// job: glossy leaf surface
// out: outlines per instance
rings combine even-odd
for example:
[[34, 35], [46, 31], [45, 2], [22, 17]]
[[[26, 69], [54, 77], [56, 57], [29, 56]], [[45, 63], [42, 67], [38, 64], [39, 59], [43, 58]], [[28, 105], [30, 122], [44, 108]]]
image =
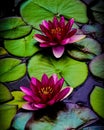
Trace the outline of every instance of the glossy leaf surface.
[[0, 37], [2, 38], [9, 39], [13, 39], [22, 37], [28, 34], [29, 32], [30, 34], [31, 28], [32, 30], [31, 26], [27, 26], [22, 20], [20, 17], [6, 17], [8, 18], [3, 18], [0, 22]]
[[[55, 73], [56, 74], [60, 77], [64, 77], [64, 78], [66, 82], [67, 83], [72, 87], [74, 88], [78, 86], [79, 85], [84, 82], [87, 77], [88, 72], [87, 67], [87, 66], [84, 62], [80, 62], [72, 59], [66, 56], [65, 56], [58, 60], [54, 58], [48, 56], [48, 57], [45, 55], [38, 54], [36, 55], [30, 59], [28, 66], [28, 72], [31, 78], [33, 76], [39, 79], [41, 79], [41, 75], [42, 77], [43, 73], [45, 73], [49, 76], [50, 76]], [[81, 76], [80, 74], [81, 72]]]
[[104, 118], [104, 98], [103, 100], [104, 92], [104, 88], [98, 87], [100, 86], [95, 86], [95, 87], [90, 96], [90, 102], [92, 107], [97, 114], [103, 118]]
[[75, 17], [75, 21], [81, 22], [83, 23], [87, 22], [88, 18], [87, 20], [86, 9], [86, 7], [82, 2], [74, 0], [69, 0], [65, 1], [59, 0], [52, 1], [54, 0], [46, 0], [44, 3], [44, 0], [29, 0], [31, 1], [26, 1], [21, 7], [21, 14], [24, 20], [25, 21], [29, 24], [37, 28], [39, 28], [39, 24], [45, 19], [46, 20], [52, 19], [55, 15], [59, 16], [61, 15], [65, 16], [65, 18], [69, 19], [73, 17], [74, 19]]
[[8, 51], [10, 53], [17, 56], [24, 57], [30, 56], [37, 52], [39, 49], [35, 44], [36, 44], [36, 42], [33, 37], [34, 37], [35, 31], [33, 30], [31, 34], [25, 37], [20, 39], [10, 40], [5, 40], [4, 43], [5, 47]]
[[16, 80], [24, 76], [24, 75], [26, 71], [26, 65], [23, 63], [20, 62], [22, 61], [17, 59], [11, 58], [3, 58], [5, 59], [1, 59], [0, 62], [0, 81], [3, 82], [7, 82]]
[[11, 93], [14, 98], [13, 100], [7, 103], [8, 104], [14, 105], [18, 105], [18, 109], [19, 107], [20, 109], [25, 102], [23, 98], [24, 94], [23, 92], [19, 91], [15, 91], [11, 92]]
[[11, 100], [13, 98], [8, 88], [4, 85], [0, 83], [0, 103], [1, 103]]
[[17, 106], [4, 104], [2, 105], [0, 105], [0, 127], [2, 130], [6, 130], [9, 129], [9, 128], [11, 124], [11, 122], [14, 117], [16, 113]]

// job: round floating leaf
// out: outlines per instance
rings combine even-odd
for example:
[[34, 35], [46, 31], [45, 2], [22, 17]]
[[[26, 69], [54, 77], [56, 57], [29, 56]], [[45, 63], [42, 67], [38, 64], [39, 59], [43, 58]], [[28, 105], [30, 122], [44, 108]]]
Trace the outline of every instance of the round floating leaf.
[[73, 88], [78, 86], [79, 85], [84, 82], [88, 74], [87, 66], [84, 62], [80, 62], [72, 59], [66, 56], [64, 56], [61, 58], [59, 60], [48, 56], [47, 58], [47, 54], [45, 55], [38, 54], [36, 55], [30, 59], [28, 66], [28, 71], [31, 78], [33, 76], [39, 79], [41, 79], [42, 76], [44, 72], [45, 73], [49, 76], [50, 76], [55, 73], [60, 77], [64, 77], [65, 81], [71, 86], [73, 87]]
[[103, 88], [96, 86], [92, 92], [90, 96], [90, 102], [92, 107], [97, 114], [103, 118], [104, 118], [104, 97], [103, 99], [104, 95], [104, 88]]
[[94, 58], [91, 62], [89, 66], [90, 66], [90, 70], [93, 75], [98, 77], [104, 79], [104, 54], [102, 54]]
[[66, 17], [64, 18], [68, 18], [68, 19], [73, 17], [74, 19], [75, 17], [75, 21], [83, 23], [87, 22], [88, 19], [86, 13], [86, 7], [82, 2], [74, 0], [66, 0], [68, 1], [57, 0], [53, 1], [55, 0], [45, 0], [45, 3], [44, 0], [29, 0], [31, 1], [26, 1], [21, 7], [20, 11], [21, 13], [22, 18], [23, 16], [24, 21], [25, 21], [29, 24], [37, 28], [42, 21], [43, 19], [48, 20], [53, 18], [53, 16], [58, 15], [56, 16], [62, 15]]
[[101, 47], [99, 43], [95, 40], [90, 38], [86, 38], [74, 44], [77, 45], [76, 51], [75, 49], [71, 50], [68, 50], [68, 53], [73, 57], [81, 60], [86, 59], [93, 59], [95, 56], [100, 54], [101, 52]]
[[14, 98], [13, 100], [7, 103], [8, 104], [18, 105], [18, 108], [21, 108], [24, 103], [26, 103], [23, 98], [24, 94], [23, 92], [19, 91], [13, 91], [12, 94]]
[[3, 55], [7, 54], [7, 51], [2, 47], [0, 47], [0, 56]]
[[23, 63], [20, 62], [22, 61], [17, 59], [11, 58], [3, 58], [5, 59], [1, 59], [0, 62], [0, 82], [7, 82], [16, 80], [24, 76], [24, 75], [26, 71], [26, 65]]
[[[21, 6], [20, 10], [22, 18], [23, 16], [24, 21], [36, 28], [39, 28], [39, 25], [42, 21], [43, 20], [45, 19], [46, 20], [52, 19], [54, 15], [53, 13], [34, 3], [32, 2], [34, 1], [30, 0], [26, 2]], [[46, 1], [45, 2], [46, 4]]]
[[101, 24], [95, 23], [96, 24], [88, 25], [84, 25], [82, 28], [82, 32], [83, 30], [84, 34], [88, 34], [96, 36], [97, 38], [102, 37], [103, 37], [103, 26]]
[[30, 56], [37, 52], [39, 49], [36, 45], [35, 47], [36, 41], [33, 37], [35, 33], [34, 29], [31, 34], [25, 37], [20, 39], [10, 40], [5, 40], [4, 43], [5, 47], [8, 51], [10, 53], [17, 56], [24, 57]]
[[12, 99], [12, 96], [8, 88], [2, 84], [0, 82], [0, 103], [2, 103], [8, 101]]
[[94, 15], [95, 20], [101, 24], [104, 24], [104, 13], [97, 12], [93, 12], [93, 17]]
[[0, 37], [3, 38], [8, 39], [12, 39], [19, 38], [25, 36], [30, 33], [30, 32], [32, 28], [31, 26], [27, 26], [22, 20], [20, 17], [6, 17], [8, 18], [3, 18], [0, 22]]
[[2, 105], [0, 105], [0, 127], [2, 130], [6, 130], [9, 129], [9, 128], [11, 124], [11, 122], [14, 117], [16, 113], [17, 106], [10, 105], [4, 104]]
[[[19, 113], [17, 114], [14, 120], [13, 124], [13, 128], [18, 129], [20, 129], [20, 126], [22, 126], [22, 128], [27, 128], [27, 125], [28, 127], [28, 129], [35, 130], [60, 130], [73, 129], [71, 128], [76, 129], [78, 127], [82, 126], [88, 123], [90, 124], [92, 121], [93, 123], [97, 120], [98, 120], [97, 116], [89, 109], [85, 107], [81, 107], [75, 104], [67, 104], [69, 103], [65, 104], [67, 105], [57, 104], [57, 106], [52, 106], [43, 111], [42, 110], [32, 113], [32, 116], [30, 120], [29, 117], [29, 113], [31, 116], [31, 112], [23, 113], [25, 112]], [[26, 120], [29, 121], [28, 124], [25, 122]], [[21, 125], [18, 123], [21, 122]], [[55, 116], [52, 116], [53, 115]]]
[[100, 12], [104, 13], [104, 1], [102, 0], [100, 0], [96, 2], [95, 5], [94, 4], [91, 8], [93, 11]]
[[81, 51], [76, 49], [77, 50], [73, 49], [75, 50], [71, 50], [69, 51], [68, 49], [68, 54], [74, 58], [81, 60], [89, 59], [93, 59], [94, 57], [94, 55], [92, 54], [85, 53]]

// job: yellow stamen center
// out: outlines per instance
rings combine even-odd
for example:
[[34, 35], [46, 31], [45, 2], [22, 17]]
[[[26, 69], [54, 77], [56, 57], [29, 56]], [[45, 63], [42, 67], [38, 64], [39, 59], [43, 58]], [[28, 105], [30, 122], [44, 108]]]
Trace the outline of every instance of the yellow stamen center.
[[46, 94], [44, 95], [51, 94], [53, 93], [53, 90], [50, 86], [48, 87], [42, 87], [39, 92], [41, 94]]
[[54, 34], [61, 34], [63, 30], [62, 28], [58, 27], [54, 28], [56, 29], [51, 29], [51, 33]]

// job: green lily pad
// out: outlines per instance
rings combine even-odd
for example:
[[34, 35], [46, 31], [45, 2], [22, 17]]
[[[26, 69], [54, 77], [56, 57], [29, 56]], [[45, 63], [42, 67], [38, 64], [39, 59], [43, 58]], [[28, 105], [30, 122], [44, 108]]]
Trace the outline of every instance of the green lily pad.
[[12, 95], [14, 98], [13, 100], [8, 102], [7, 104], [14, 105], [18, 105], [18, 108], [21, 108], [24, 103], [26, 103], [23, 98], [24, 94], [23, 92], [19, 91], [14, 91], [13, 90]]
[[[57, 106], [51, 106], [53, 107], [46, 109], [48, 110], [40, 111], [42, 110], [33, 113], [29, 112], [25, 113], [25, 112], [18, 113], [14, 119], [13, 125], [13, 128], [17, 129], [22, 130], [28, 126], [28, 130], [29, 129], [34, 130], [61, 130], [72, 129], [77, 129], [79, 127], [92, 122], [93, 123], [97, 120], [99, 119], [97, 117], [89, 108], [77, 106], [76, 104], [68, 104], [67, 102], [66, 106], [64, 106], [62, 107], [59, 103], [58, 106], [60, 105], [60, 109], [61, 107], [63, 108], [59, 110], [58, 111]], [[30, 116], [31, 119], [29, 119], [29, 114]], [[41, 113], [43, 115], [38, 115]], [[27, 118], [27, 123], [25, 122], [26, 120]], [[31, 116], [32, 113], [32, 118]], [[18, 123], [21, 122], [20, 124]], [[52, 116], [53, 115], [55, 116]], [[28, 125], [27, 124], [28, 122]]]
[[4, 43], [5, 47], [8, 51], [10, 53], [17, 56], [24, 57], [30, 56], [37, 52], [39, 49], [35, 44], [36, 44], [36, 41], [33, 37], [36, 32], [36, 31], [33, 30], [30, 35], [29, 35], [25, 37], [20, 39], [10, 40], [5, 40]]
[[69, 47], [68, 54], [77, 59], [83, 60], [84, 59], [93, 59], [95, 56], [100, 54], [101, 52], [101, 45], [95, 40], [90, 38], [86, 38], [76, 43], [75, 44], [77, 48], [75, 49], [70, 50], [70, 49]]
[[59, 16], [61, 15], [66, 16], [64, 17], [68, 19], [73, 17], [75, 20], [75, 21], [83, 23], [87, 22], [88, 20], [86, 12], [86, 7], [82, 2], [74, 0], [69, 0], [65, 1], [59, 0], [52, 1], [54, 0], [45, 0], [45, 3], [44, 0], [29, 0], [22, 4], [21, 8], [20, 9], [21, 16], [23, 17], [24, 21], [33, 26], [37, 28], [39, 28], [39, 24], [45, 19], [46, 20], [50, 20], [50, 19], [52, 20], [55, 15]]
[[104, 54], [102, 54], [96, 57], [91, 61], [89, 66], [90, 68], [90, 70], [93, 75], [102, 79], [104, 79]]
[[22, 61], [17, 59], [11, 58], [3, 58], [5, 59], [1, 59], [0, 62], [0, 82], [8, 82], [16, 80], [22, 77], [23, 77], [26, 72], [26, 65], [23, 63], [20, 62]]
[[25, 36], [30, 33], [30, 32], [32, 28], [31, 26], [27, 26], [22, 20], [20, 17], [5, 17], [7, 18], [3, 18], [0, 22], [0, 37], [3, 38], [8, 39], [12, 39], [19, 38]]
[[97, 114], [103, 118], [104, 118], [104, 98], [103, 100], [104, 94], [104, 88], [98, 87], [100, 86], [95, 86], [95, 87], [90, 96], [90, 102], [93, 109]]
[[7, 54], [7, 51], [2, 47], [0, 47], [0, 56], [3, 55]]
[[2, 105], [0, 105], [0, 127], [2, 130], [6, 130], [10, 128], [12, 120], [14, 117], [16, 113], [17, 107], [18, 106], [4, 104]]
[[33, 76], [39, 79], [41, 79], [41, 78], [43, 74], [44, 73], [45, 73], [49, 76], [50, 76], [55, 73], [60, 77], [64, 77], [65, 81], [71, 86], [74, 88], [76, 87], [85, 81], [87, 77], [88, 73], [87, 65], [83, 62], [80, 62], [70, 58], [66, 56], [64, 56], [58, 60], [57, 59], [53, 57], [53, 58], [46, 55], [36, 54], [38, 55], [36, 55], [29, 60], [28, 68], [28, 72], [31, 78]]
[[68, 49], [68, 54], [74, 58], [79, 60], [92, 59], [95, 57], [93, 54], [91, 54], [85, 53], [81, 51], [76, 49], [77, 50], [73, 49], [75, 50], [71, 50], [69, 51]]
[[0, 82], [0, 103], [1, 103], [11, 100], [13, 98], [8, 88], [2, 84]]

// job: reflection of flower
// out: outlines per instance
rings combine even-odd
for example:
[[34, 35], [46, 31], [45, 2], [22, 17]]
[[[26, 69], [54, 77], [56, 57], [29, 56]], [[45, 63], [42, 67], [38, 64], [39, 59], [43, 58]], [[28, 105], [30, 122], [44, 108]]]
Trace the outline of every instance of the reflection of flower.
[[74, 19], [73, 18], [69, 20], [70, 21], [66, 24], [65, 25], [65, 20], [63, 16], [62, 16], [59, 22], [56, 17], [54, 17], [53, 22], [49, 21], [45, 21], [45, 20], [40, 24], [41, 32], [42, 30], [43, 34], [35, 34], [34, 38], [38, 41], [40, 42], [40, 47], [52, 47], [52, 49], [53, 53], [56, 58], [60, 58], [63, 54], [65, 49], [65, 45], [67, 44], [71, 44], [80, 40], [84, 38], [86, 36], [84, 35], [80, 35], [76, 34], [77, 30], [78, 29], [74, 29], [72, 28], [74, 21]]
[[42, 77], [41, 83], [38, 79], [37, 79], [33, 77], [32, 79], [31, 77], [30, 88], [25, 87], [21, 86], [20, 88], [25, 94], [24, 98], [27, 102], [28, 103], [24, 104], [22, 108], [29, 110], [37, 110], [43, 108], [45, 108], [47, 106], [53, 105], [54, 103], [64, 99], [65, 98], [71, 93], [73, 89], [70, 87], [69, 86], [63, 89], [62, 88], [63, 82], [64, 84], [64, 80], [62, 77], [59, 81], [57, 75], [52, 75], [49, 79], [45, 73]]

